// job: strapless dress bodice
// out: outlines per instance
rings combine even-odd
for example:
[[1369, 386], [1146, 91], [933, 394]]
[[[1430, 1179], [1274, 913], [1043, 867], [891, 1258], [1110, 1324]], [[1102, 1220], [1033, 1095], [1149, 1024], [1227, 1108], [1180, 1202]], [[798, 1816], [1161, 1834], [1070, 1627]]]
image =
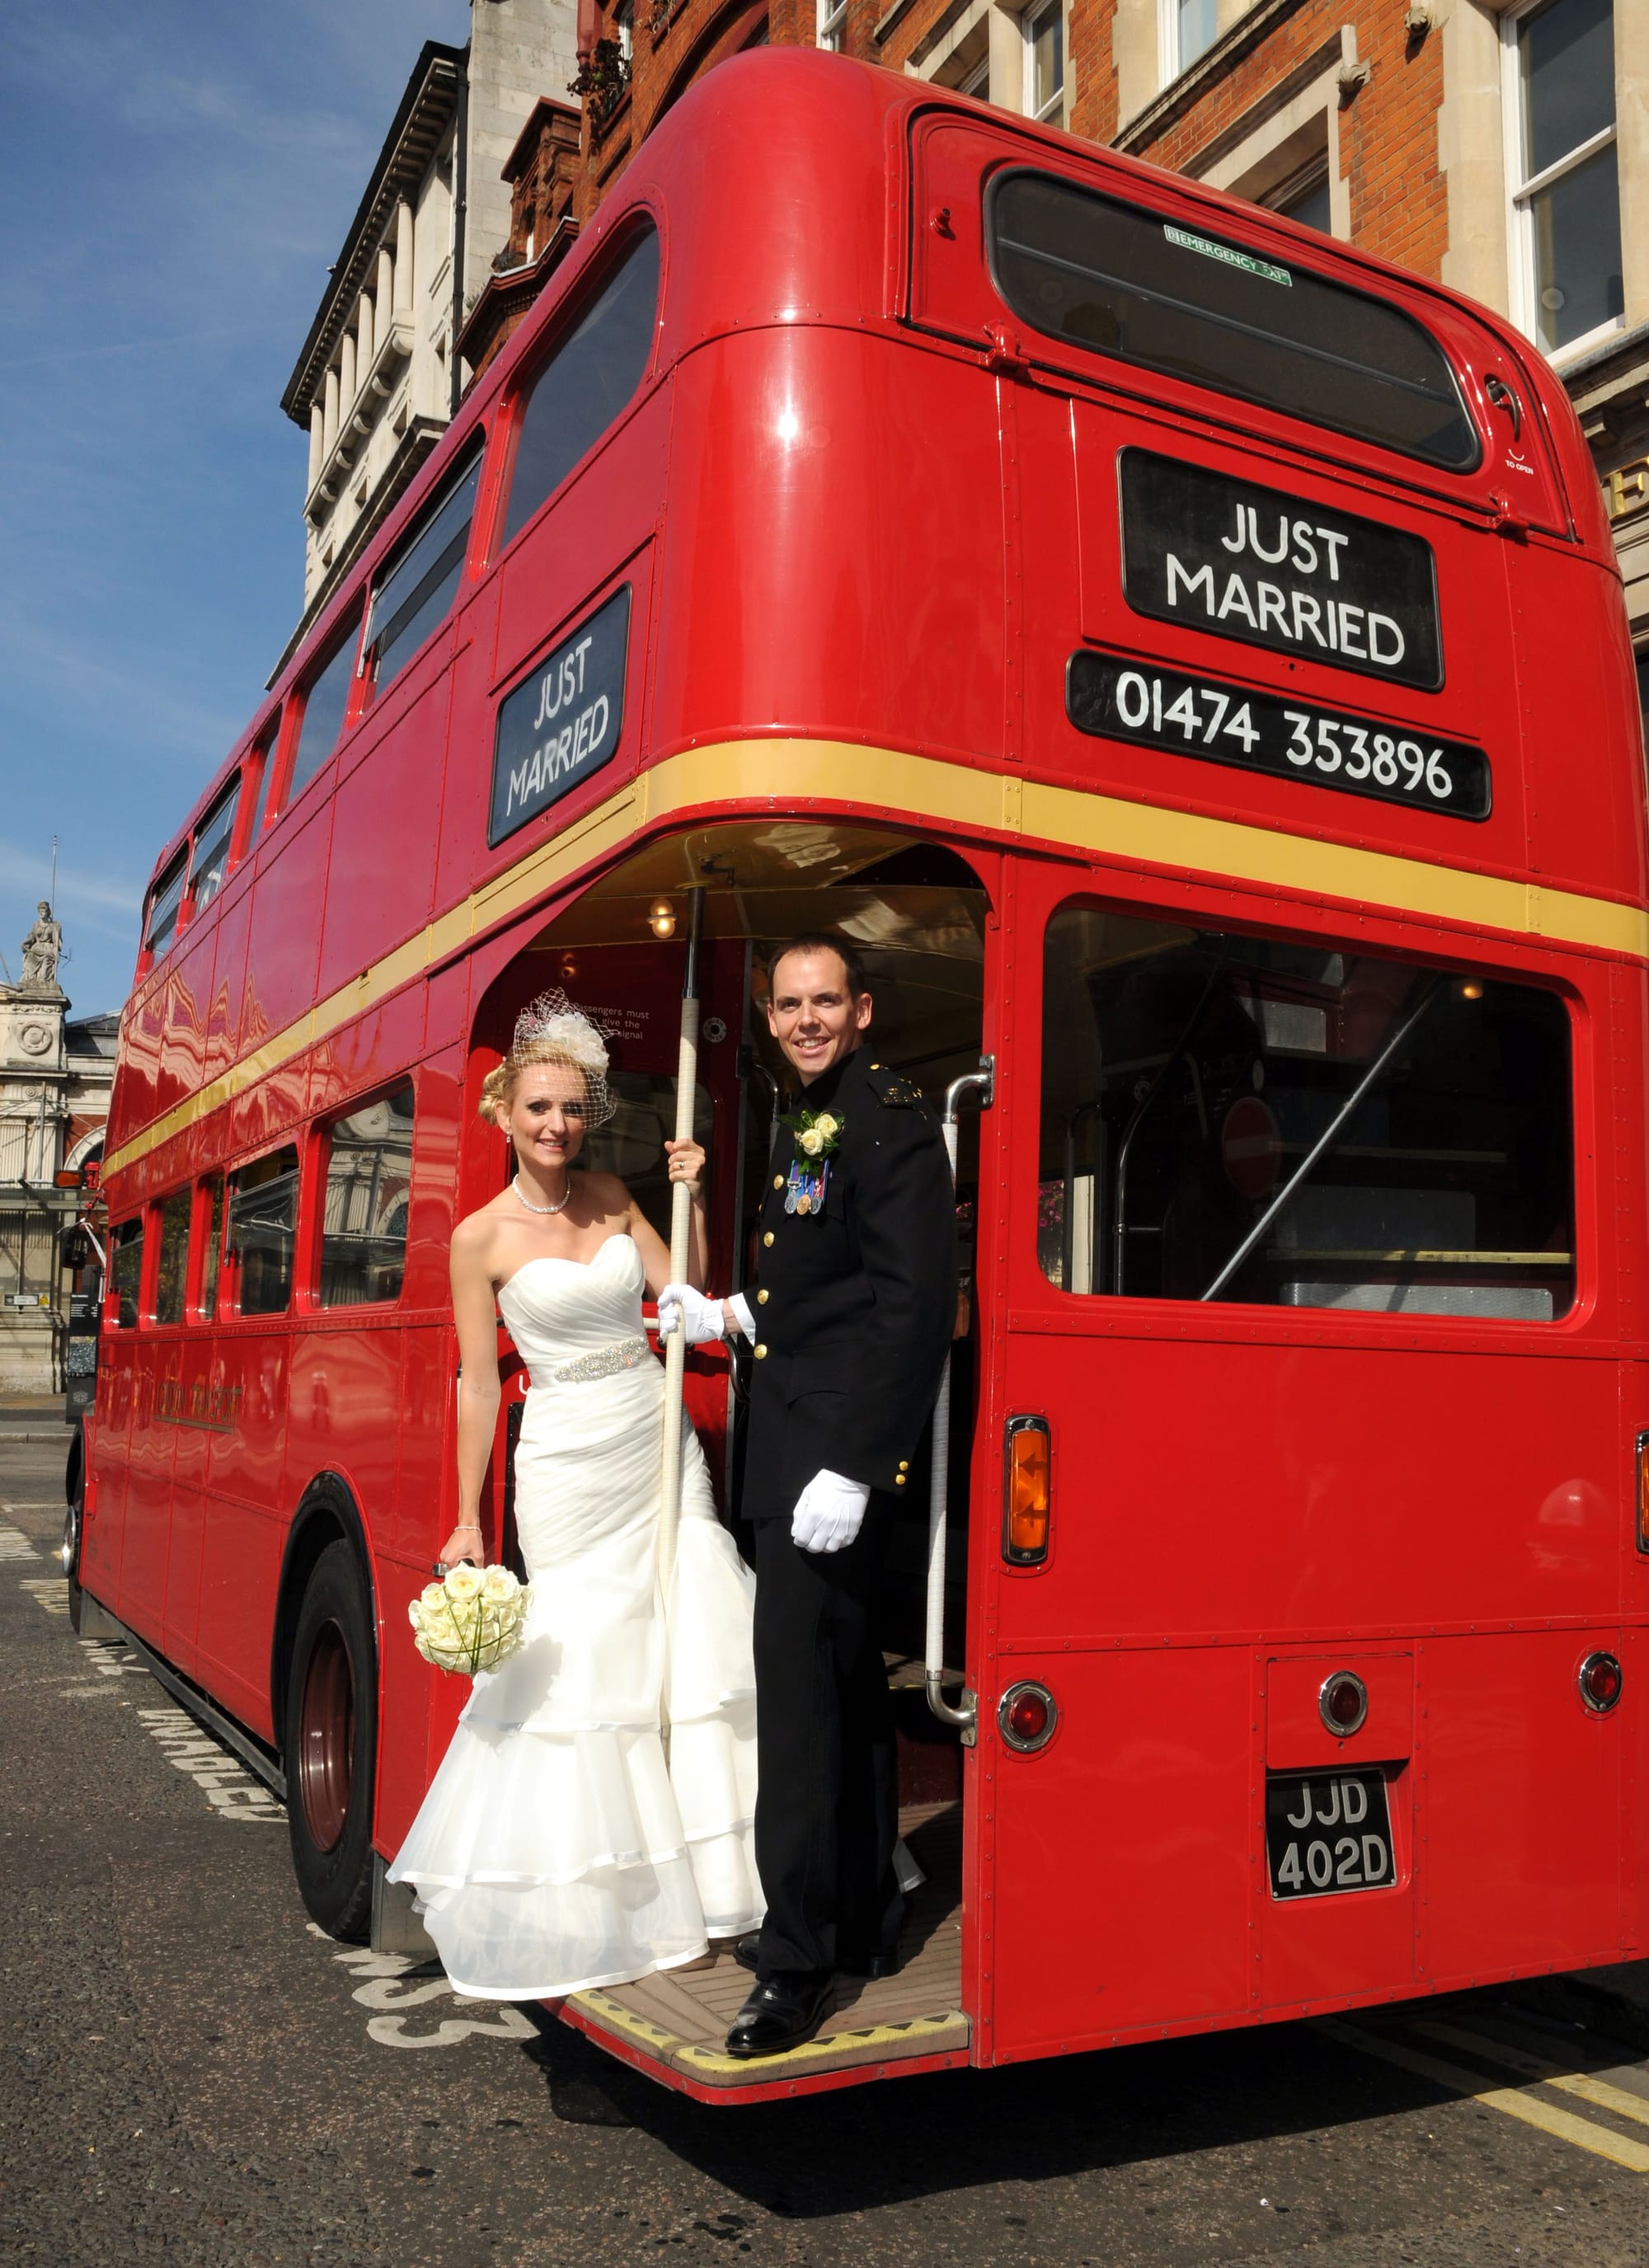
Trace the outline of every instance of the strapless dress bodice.
[[588, 1262], [542, 1255], [526, 1262], [498, 1290], [497, 1305], [535, 1388], [556, 1383], [556, 1374], [571, 1365], [617, 1346], [630, 1348], [645, 1336], [641, 1305], [646, 1279], [639, 1250], [631, 1236], [618, 1232], [606, 1239]]

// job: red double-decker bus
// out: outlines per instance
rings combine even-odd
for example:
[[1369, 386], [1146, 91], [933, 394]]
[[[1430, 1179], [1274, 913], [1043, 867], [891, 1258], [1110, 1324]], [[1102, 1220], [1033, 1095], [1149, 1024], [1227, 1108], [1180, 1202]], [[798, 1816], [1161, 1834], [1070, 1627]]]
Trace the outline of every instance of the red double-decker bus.
[[[718, 67], [660, 124], [158, 861], [109, 1124], [110, 1278], [71, 1563], [82, 1621], [120, 1627], [286, 1792], [303, 1895], [328, 1927], [360, 1931], [462, 1697], [415, 1655], [405, 1612], [453, 1516], [455, 1348], [445, 1284], [452, 1226], [502, 1185], [505, 1147], [475, 1108], [522, 1003], [556, 983], [614, 1020], [621, 1115], [589, 1149], [661, 1206], [688, 892], [706, 894], [699, 1117], [712, 1155], [713, 1290], [747, 1279], [777, 1069], [747, 1012], [771, 940], [831, 923], [857, 939], [873, 972], [876, 1046], [958, 1117], [966, 1285], [942, 1440], [895, 1557], [886, 1641], [903, 1697], [909, 1836], [929, 1869], [900, 1977], [862, 1987], [809, 2045], [752, 2067], [720, 2053], [742, 1981], [730, 1962], [571, 2000], [567, 2019], [668, 2084], [721, 2102], [1340, 2008], [1634, 1954], [1643, 1928], [1649, 1539], [1645, 1513], [1645, 799], [1623, 606], [1588, 459], [1564, 394], [1525, 342], [1482, 309], [1270, 213], [900, 77], [812, 53], [766, 52]], [[729, 1381], [696, 1356], [690, 1407], [734, 1496]], [[492, 1470], [490, 1550], [508, 1550], [511, 1389]]]

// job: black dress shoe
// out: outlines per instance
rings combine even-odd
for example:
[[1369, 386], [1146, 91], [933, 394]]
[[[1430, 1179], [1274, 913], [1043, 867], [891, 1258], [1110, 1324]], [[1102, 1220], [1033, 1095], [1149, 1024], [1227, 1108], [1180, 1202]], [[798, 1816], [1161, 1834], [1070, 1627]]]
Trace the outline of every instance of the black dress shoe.
[[726, 2053], [735, 2058], [751, 2058], [780, 2052], [810, 2039], [833, 2002], [831, 1978], [780, 1977], [756, 1984], [735, 2018], [725, 2042]]
[[753, 1931], [733, 1940], [732, 1949], [735, 1961], [747, 1970], [755, 1972], [757, 1967], [760, 1940], [760, 1932]]
[[900, 1953], [896, 1950], [864, 1954], [843, 1954], [838, 1960], [838, 1973], [850, 1978], [876, 1981], [890, 1978], [899, 1973], [902, 1964]]

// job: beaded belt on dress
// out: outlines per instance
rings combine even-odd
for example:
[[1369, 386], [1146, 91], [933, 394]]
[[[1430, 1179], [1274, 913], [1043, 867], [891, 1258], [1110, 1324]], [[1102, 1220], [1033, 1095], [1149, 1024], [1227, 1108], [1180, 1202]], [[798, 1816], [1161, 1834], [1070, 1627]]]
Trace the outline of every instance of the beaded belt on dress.
[[644, 1336], [629, 1339], [589, 1352], [548, 1370], [548, 1380], [558, 1383], [589, 1382], [610, 1376], [622, 1370], [634, 1369], [652, 1357], [649, 1341]]

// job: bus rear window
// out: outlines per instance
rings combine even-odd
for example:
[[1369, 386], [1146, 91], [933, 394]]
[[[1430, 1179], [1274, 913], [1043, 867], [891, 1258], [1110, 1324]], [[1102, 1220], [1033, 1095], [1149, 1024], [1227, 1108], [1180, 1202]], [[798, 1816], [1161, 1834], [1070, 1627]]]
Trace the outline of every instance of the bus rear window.
[[1046, 936], [1038, 1253], [1052, 1283], [1075, 1292], [1528, 1322], [1550, 1322], [1570, 1308], [1575, 1290], [1569, 1016], [1555, 994], [1470, 969], [1420, 967], [1330, 945], [1205, 932], [1078, 903], [1056, 913]]
[[1394, 450], [1454, 472], [1472, 469], [1481, 452], [1449, 364], [1436, 342], [1409, 316], [1373, 298], [1054, 177], [1018, 171], [997, 178], [990, 193], [986, 226], [993, 270], [1000, 293], [1021, 320], [1054, 336]]

